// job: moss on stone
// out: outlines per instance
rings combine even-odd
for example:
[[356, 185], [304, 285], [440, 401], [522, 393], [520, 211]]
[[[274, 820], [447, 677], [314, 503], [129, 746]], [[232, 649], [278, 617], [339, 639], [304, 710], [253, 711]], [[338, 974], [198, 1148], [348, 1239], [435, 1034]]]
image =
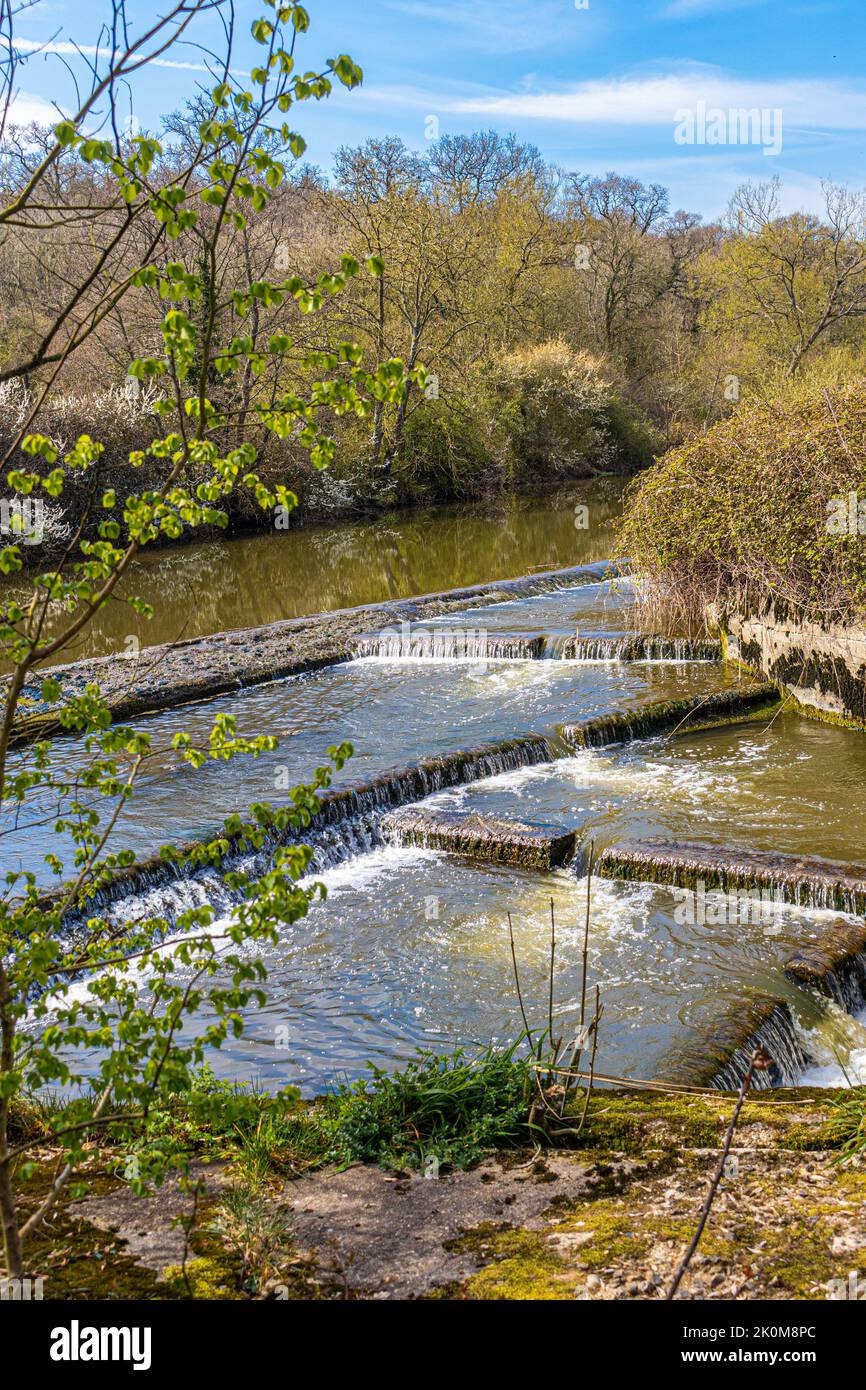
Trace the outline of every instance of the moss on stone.
[[175, 1299], [188, 1298], [210, 1300], [240, 1300], [244, 1297], [237, 1287], [236, 1271], [227, 1259], [216, 1256], [199, 1256], [187, 1261], [185, 1267], [179, 1264], [167, 1267], [163, 1272], [162, 1278], [168, 1291], [166, 1296]]
[[622, 1092], [596, 1091], [590, 1099], [586, 1125], [581, 1136], [579, 1147], [607, 1153], [645, 1154], [649, 1150], [664, 1151], [681, 1147], [708, 1147], [718, 1142], [726, 1127], [730, 1104], [720, 1096], [719, 1101], [701, 1096], [661, 1094], [657, 1092]]
[[511, 1230], [491, 1237], [487, 1245], [482, 1246], [491, 1262], [464, 1283], [463, 1292], [466, 1297], [485, 1300], [554, 1301], [571, 1300], [574, 1296], [574, 1278], [540, 1233], [522, 1230]]

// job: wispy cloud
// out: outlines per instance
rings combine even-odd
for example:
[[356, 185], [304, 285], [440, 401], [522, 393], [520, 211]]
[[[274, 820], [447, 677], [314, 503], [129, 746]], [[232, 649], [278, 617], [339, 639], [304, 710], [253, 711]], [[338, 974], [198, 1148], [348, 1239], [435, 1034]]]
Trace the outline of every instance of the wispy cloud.
[[54, 125], [59, 119], [58, 109], [40, 96], [24, 91], [19, 91], [13, 96], [7, 117], [8, 125], [26, 126], [34, 123], [41, 125]]
[[[112, 50], [106, 45], [75, 44], [71, 42], [58, 40], [42, 41], [16, 37], [13, 41], [15, 49], [22, 55], [49, 54], [102, 59], [110, 58]], [[205, 63], [170, 60], [162, 57], [155, 57], [149, 60], [149, 66], [178, 70], [205, 73], [212, 71]]]
[[528, 120], [584, 125], [658, 127], [670, 125], [678, 109], [694, 109], [699, 101], [712, 108], [781, 108], [786, 127], [822, 130], [866, 128], [866, 93], [843, 80], [759, 80], [738, 78], [714, 66], [689, 64], [662, 71], [645, 72], [573, 84], [511, 91], [435, 92], [415, 87], [368, 88], [365, 99], [434, 112], [470, 115], [485, 119]]
[[463, 43], [488, 52], [524, 52], [549, 48], [553, 44], [573, 47], [596, 35], [604, 24], [600, 9], [577, 10], [570, 0], [538, 0], [530, 7], [522, 0], [475, 0], [470, 4], [437, 3], [433, 0], [387, 0], [387, 8], [423, 22], [427, 26], [425, 43], [431, 40], [430, 23], [445, 29], [446, 42], [453, 44], [457, 30]]

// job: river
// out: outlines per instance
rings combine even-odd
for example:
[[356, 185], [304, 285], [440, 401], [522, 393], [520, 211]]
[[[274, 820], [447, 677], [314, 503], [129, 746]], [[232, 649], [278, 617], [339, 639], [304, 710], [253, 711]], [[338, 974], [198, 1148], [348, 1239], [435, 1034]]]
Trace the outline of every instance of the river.
[[[308, 776], [332, 743], [348, 738], [357, 750], [338, 781], [363, 786], [386, 771], [529, 735], [543, 739], [543, 751], [487, 753], [446, 786], [430, 780], [424, 799], [429, 808], [573, 828], [598, 850], [635, 837], [857, 861], [864, 843], [866, 754], [862, 736], [781, 713], [704, 732], [576, 750], [563, 738], [561, 726], [602, 714], [731, 687], [743, 677], [713, 661], [562, 660], [564, 637], [621, 635], [636, 626], [636, 585], [627, 579], [584, 584], [447, 615], [441, 625], [456, 632], [544, 636], [546, 660], [368, 657], [139, 720], [162, 751], [154, 759], [123, 819], [123, 844], [144, 856], [163, 843], [207, 834], [230, 812], [256, 801], [285, 802], [285, 788]], [[784, 966], [793, 951], [821, 940], [841, 914], [808, 905], [775, 909], [770, 919], [747, 923], [723, 910], [691, 922], [668, 887], [585, 878], [580, 863], [545, 873], [485, 863], [389, 841], [380, 829], [385, 802], [369, 797], [316, 844], [316, 873], [329, 895], [267, 951], [270, 1003], [250, 1014], [244, 1038], [227, 1042], [214, 1064], [222, 1077], [319, 1091], [362, 1074], [368, 1061], [393, 1067], [420, 1046], [447, 1050], [510, 1040], [522, 1027], [513, 978], [508, 922], [511, 913], [527, 1005], [535, 1027], [545, 1024], [551, 900], [558, 932], [556, 998], [564, 1029], [573, 1029], [579, 996], [583, 919], [591, 892], [590, 986], [598, 984], [604, 1005], [598, 1067], [613, 1074], [650, 1078], [674, 1072], [678, 1057], [710, 1034], [719, 1016], [765, 994], [786, 1001], [813, 1076], [828, 1080], [866, 1060], [866, 1027], [854, 1016], [790, 983]], [[185, 635], [606, 557], [618, 491], [604, 482], [556, 502], [533, 502], [497, 512], [454, 510], [155, 554], [140, 570], [136, 587], [167, 595], [154, 635], [164, 639], [185, 612]], [[204, 739], [216, 712], [234, 713], [241, 732], [275, 734], [280, 748], [261, 757], [178, 771], [167, 746], [180, 728]], [[232, 910], [214, 874], [185, 883], [157, 875], [112, 910], [175, 914], [195, 900]], [[42, 856], [62, 843], [37, 799], [28, 826], [4, 825], [4, 867], [28, 868], [47, 882]], [[104, 621], [90, 650], [111, 650], [119, 629]], [[81, 766], [80, 750], [60, 742], [56, 753], [67, 768]], [[589, 528], [573, 525], [580, 496], [589, 507]], [[13, 772], [33, 755], [24, 749], [13, 757]], [[183, 607], [186, 584], [198, 597]]]
[[[141, 618], [122, 601], [112, 601], [98, 615], [66, 659], [116, 654], [142, 647], [326, 611], [517, 576], [540, 569], [570, 566], [608, 558], [625, 482], [620, 476], [575, 482], [551, 497], [506, 499], [496, 505], [453, 505], [391, 512], [375, 517], [146, 550], [133, 564], [120, 589], [120, 599], [135, 595], [154, 607], [152, 619]], [[18, 597], [22, 590], [5, 584], [2, 591]], [[57, 630], [57, 622], [47, 625], [47, 634]]]

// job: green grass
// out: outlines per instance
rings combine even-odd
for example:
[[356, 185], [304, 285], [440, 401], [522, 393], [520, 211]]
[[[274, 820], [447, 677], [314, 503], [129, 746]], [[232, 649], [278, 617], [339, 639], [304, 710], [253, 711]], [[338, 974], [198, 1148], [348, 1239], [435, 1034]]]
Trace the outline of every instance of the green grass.
[[344, 1088], [321, 1104], [321, 1122], [330, 1140], [330, 1158], [343, 1162], [375, 1162], [398, 1169], [422, 1167], [428, 1156], [434, 1156], [442, 1167], [466, 1168], [494, 1149], [527, 1142], [530, 1137], [528, 1122], [532, 1078], [530, 1058], [517, 1056], [520, 1039], [507, 1049], [491, 1048], [475, 1059], [462, 1050], [448, 1056], [423, 1051], [401, 1071], [390, 1075], [372, 1066], [372, 1078]]
[[831, 1122], [832, 1134], [840, 1149], [839, 1160], [841, 1162], [863, 1155], [866, 1151], [866, 1088], [857, 1087], [833, 1101], [834, 1116]]
[[[240, 1180], [255, 1188], [276, 1174], [295, 1176], [328, 1163], [374, 1162], [394, 1169], [423, 1168], [428, 1158], [435, 1158], [440, 1168], [466, 1168], [493, 1150], [527, 1144], [532, 1138], [529, 1121], [534, 1059], [521, 1051], [522, 1037], [509, 1046], [472, 1055], [464, 1050], [445, 1055], [423, 1050], [398, 1072], [389, 1073], [370, 1065], [370, 1076], [312, 1101], [304, 1101], [294, 1087], [273, 1095], [247, 1085], [218, 1081], [207, 1067], [199, 1071], [194, 1090], [175, 1096], [171, 1104], [150, 1113], [145, 1132], [134, 1118], [119, 1133], [100, 1137], [110, 1167], [123, 1168], [128, 1153], [160, 1150], [169, 1168], [187, 1156], [232, 1160]], [[64, 1105], [49, 1101], [29, 1104], [22, 1112], [20, 1128], [38, 1132], [50, 1144], [51, 1127], [62, 1127]]]

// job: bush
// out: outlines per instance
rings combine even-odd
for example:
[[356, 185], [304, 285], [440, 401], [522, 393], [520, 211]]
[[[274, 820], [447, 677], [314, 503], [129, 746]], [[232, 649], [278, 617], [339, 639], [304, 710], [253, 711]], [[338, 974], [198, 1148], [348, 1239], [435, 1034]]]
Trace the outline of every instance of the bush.
[[577, 352], [558, 339], [507, 354], [492, 366], [474, 369], [465, 383], [443, 392], [441, 398], [420, 403], [407, 419], [396, 476], [400, 496], [411, 499], [472, 497], [509, 484], [536, 487], [607, 471], [631, 469], [648, 464], [661, 446], [661, 438], [619, 394], [603, 361], [587, 353]]
[[441, 1056], [425, 1052], [399, 1072], [389, 1074], [373, 1066], [373, 1080], [344, 1088], [324, 1104], [333, 1157], [343, 1162], [375, 1162], [398, 1169], [421, 1166], [427, 1154], [435, 1156], [441, 1165], [465, 1168], [481, 1159], [489, 1150], [528, 1142], [531, 1081], [530, 1060], [515, 1056], [520, 1040], [504, 1051], [492, 1048], [474, 1060], [464, 1052]]
[[507, 431], [512, 473], [516, 477], [554, 479], [649, 463], [658, 440], [648, 426], [639, 426], [635, 417], [617, 393], [605, 363], [590, 354], [573, 350], [561, 340], [553, 340], [506, 355], [495, 369], [494, 382], [499, 396], [501, 421]]
[[[323, 412], [319, 425], [338, 439], [337, 459], [327, 471], [317, 471], [294, 435], [282, 440], [264, 432], [251, 415], [244, 434], [259, 450], [256, 471], [268, 489], [287, 484], [300, 500], [300, 510], [293, 522], [346, 515], [385, 506], [473, 499], [510, 487], [540, 488], [601, 472], [632, 469], [647, 464], [660, 447], [660, 438], [618, 391], [604, 362], [556, 339], [506, 355], [492, 365], [473, 367], [462, 381], [443, 387], [440, 399], [411, 400], [398, 453], [388, 476], [370, 473], [370, 422]], [[133, 395], [131, 380], [125, 386], [51, 397], [40, 407], [34, 426], [65, 454], [82, 433], [105, 442], [105, 450], [91, 471], [70, 473], [61, 501], [45, 504], [46, 544], [24, 550], [24, 560], [31, 564], [55, 558], [105, 490], [114, 490], [121, 501], [130, 493], [158, 486], [162, 462], [148, 457], [139, 468], [129, 464], [129, 452], [146, 449], [160, 431], [148, 390]], [[28, 415], [33, 398], [17, 382], [0, 386], [0, 444], [7, 448]], [[262, 512], [253, 493], [239, 486], [224, 503], [229, 529], [272, 528], [273, 515]], [[94, 539], [100, 515], [98, 505], [84, 525], [84, 538]], [[186, 539], [216, 534], [214, 527], [189, 528]], [[242, 441], [232, 424], [226, 427], [226, 449]], [[206, 471], [190, 466], [192, 485], [205, 480]], [[30, 466], [21, 453], [12, 458], [15, 467]]]
[[492, 434], [492, 421], [488, 407], [479, 390], [469, 399], [430, 400], [423, 403], [407, 418], [400, 457], [396, 469], [396, 479], [401, 495], [412, 500], [474, 497], [502, 482], [502, 464], [497, 441]]
[[708, 602], [753, 611], [769, 602], [786, 602], [808, 616], [837, 621], [861, 620], [866, 610], [866, 561], [862, 535], [837, 524], [843, 505], [846, 518], [849, 494], [866, 497], [866, 382], [859, 380], [834, 388], [809, 385], [773, 402], [741, 406], [731, 417], [664, 456], [660, 463], [631, 485], [619, 541], [646, 579], [649, 598], [666, 612], [693, 624], [702, 619]]

